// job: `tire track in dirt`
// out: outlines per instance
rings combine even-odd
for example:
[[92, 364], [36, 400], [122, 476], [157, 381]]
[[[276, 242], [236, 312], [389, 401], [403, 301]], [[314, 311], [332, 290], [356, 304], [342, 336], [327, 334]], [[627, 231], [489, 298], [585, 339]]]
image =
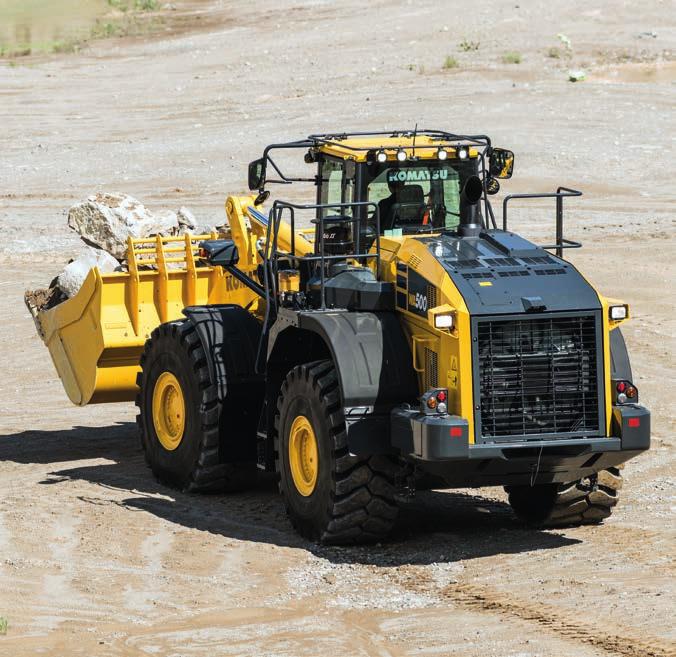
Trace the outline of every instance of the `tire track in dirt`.
[[[610, 628], [603, 629], [596, 623], [582, 619], [583, 610], [579, 615], [556, 606], [541, 603], [533, 604], [482, 585], [458, 582], [439, 588], [436, 593], [450, 602], [464, 606], [473, 611], [496, 613], [536, 624], [566, 640], [577, 641], [625, 657], [676, 657], [676, 642], [656, 637], [640, 638], [614, 631]], [[423, 591], [430, 595], [435, 587], [434, 579], [424, 569], [408, 567], [401, 569], [393, 579], [402, 587], [418, 592]]]
[[445, 587], [441, 592], [444, 597], [474, 610], [496, 612], [538, 624], [544, 628], [567, 639], [579, 641], [607, 651], [629, 657], [676, 657], [676, 643], [655, 637], [639, 638], [602, 629], [598, 625], [582, 619], [583, 612], [575, 614], [550, 605], [528, 603], [479, 585], [471, 584], [458, 584]]

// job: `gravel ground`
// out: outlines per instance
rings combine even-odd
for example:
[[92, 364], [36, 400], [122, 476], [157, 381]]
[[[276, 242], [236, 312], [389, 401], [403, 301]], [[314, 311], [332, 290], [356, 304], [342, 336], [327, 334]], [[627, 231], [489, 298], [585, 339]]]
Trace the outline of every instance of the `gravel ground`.
[[[623, 655], [634, 657], [674, 655], [674, 403], [670, 388], [675, 352], [675, 227], [670, 154], [674, 144], [676, 18], [669, 2], [593, 3], [356, 2], [268, 0], [252, 2], [175, 2], [182, 29], [160, 39], [97, 41], [81, 54], [28, 60], [13, 68], [0, 63], [0, 230], [1, 343], [5, 346], [0, 389], [0, 612], [10, 626], [0, 641], [0, 655], [206, 656], [425, 655], [540, 657]], [[627, 465], [621, 503], [610, 520], [600, 527], [547, 531], [528, 531], [513, 518], [501, 490], [427, 492], [405, 504], [391, 541], [368, 548], [318, 548], [293, 533], [270, 478], [250, 492], [229, 496], [188, 496], [157, 485], [143, 464], [130, 404], [71, 407], [21, 300], [25, 288], [45, 285], [81, 247], [64, 225], [67, 206], [96, 191], [125, 191], [156, 209], [189, 206], [204, 226], [222, 223], [225, 195], [245, 191], [246, 164], [267, 144], [321, 131], [421, 126], [492, 135], [494, 142], [516, 151], [515, 178], [503, 185], [504, 192], [549, 191], [560, 183], [582, 189], [586, 195], [569, 203], [566, 232], [586, 245], [570, 257], [606, 295], [629, 301], [634, 315], [625, 332], [643, 401], [653, 410], [653, 450]], [[511, 214], [513, 228], [543, 240], [553, 234], [553, 209], [538, 201]], [[568, 82], [569, 68], [587, 71], [585, 82]], [[521, 64], [502, 63], [507, 52], [520, 52]], [[447, 55], [457, 59], [457, 68], [442, 68]], [[462, 41], [479, 43], [478, 50], [461, 50]], [[556, 36], [570, 38], [570, 54]]]

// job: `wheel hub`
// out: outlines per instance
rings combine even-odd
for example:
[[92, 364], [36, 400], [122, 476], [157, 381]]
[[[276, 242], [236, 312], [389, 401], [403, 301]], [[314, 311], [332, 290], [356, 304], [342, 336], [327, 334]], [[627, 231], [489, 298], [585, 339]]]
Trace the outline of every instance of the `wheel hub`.
[[170, 372], [163, 372], [157, 380], [153, 393], [152, 407], [154, 428], [159, 441], [166, 450], [173, 451], [180, 445], [185, 429], [185, 402], [181, 386], [175, 375]]
[[300, 415], [293, 420], [289, 436], [289, 460], [291, 473], [295, 487], [302, 496], [306, 497], [312, 494], [315, 488], [318, 472], [318, 450], [316, 437], [312, 426], [307, 417]]

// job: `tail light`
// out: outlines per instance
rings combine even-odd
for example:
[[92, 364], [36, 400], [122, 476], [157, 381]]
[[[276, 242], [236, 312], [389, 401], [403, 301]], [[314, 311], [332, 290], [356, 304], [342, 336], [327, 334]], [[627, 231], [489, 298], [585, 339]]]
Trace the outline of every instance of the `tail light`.
[[447, 407], [448, 393], [447, 389], [434, 389], [425, 393], [421, 398], [421, 411], [426, 414], [447, 414]]
[[633, 403], [638, 402], [638, 391], [632, 382], [625, 380], [612, 381], [612, 395], [614, 403], [620, 404]]

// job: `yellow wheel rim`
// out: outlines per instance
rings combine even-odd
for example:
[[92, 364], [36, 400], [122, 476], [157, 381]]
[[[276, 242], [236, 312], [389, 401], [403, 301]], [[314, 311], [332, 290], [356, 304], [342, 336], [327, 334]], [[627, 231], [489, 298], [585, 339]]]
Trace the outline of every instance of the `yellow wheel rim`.
[[295, 418], [292, 424], [289, 437], [289, 460], [292, 477], [296, 488], [301, 495], [306, 497], [311, 495], [315, 488], [318, 471], [318, 450], [316, 437], [310, 421], [304, 416], [300, 415]]
[[163, 372], [157, 380], [153, 393], [152, 405], [153, 421], [156, 434], [163, 447], [169, 451], [174, 451], [180, 444], [185, 430], [185, 404], [181, 386], [175, 375], [169, 372]]

